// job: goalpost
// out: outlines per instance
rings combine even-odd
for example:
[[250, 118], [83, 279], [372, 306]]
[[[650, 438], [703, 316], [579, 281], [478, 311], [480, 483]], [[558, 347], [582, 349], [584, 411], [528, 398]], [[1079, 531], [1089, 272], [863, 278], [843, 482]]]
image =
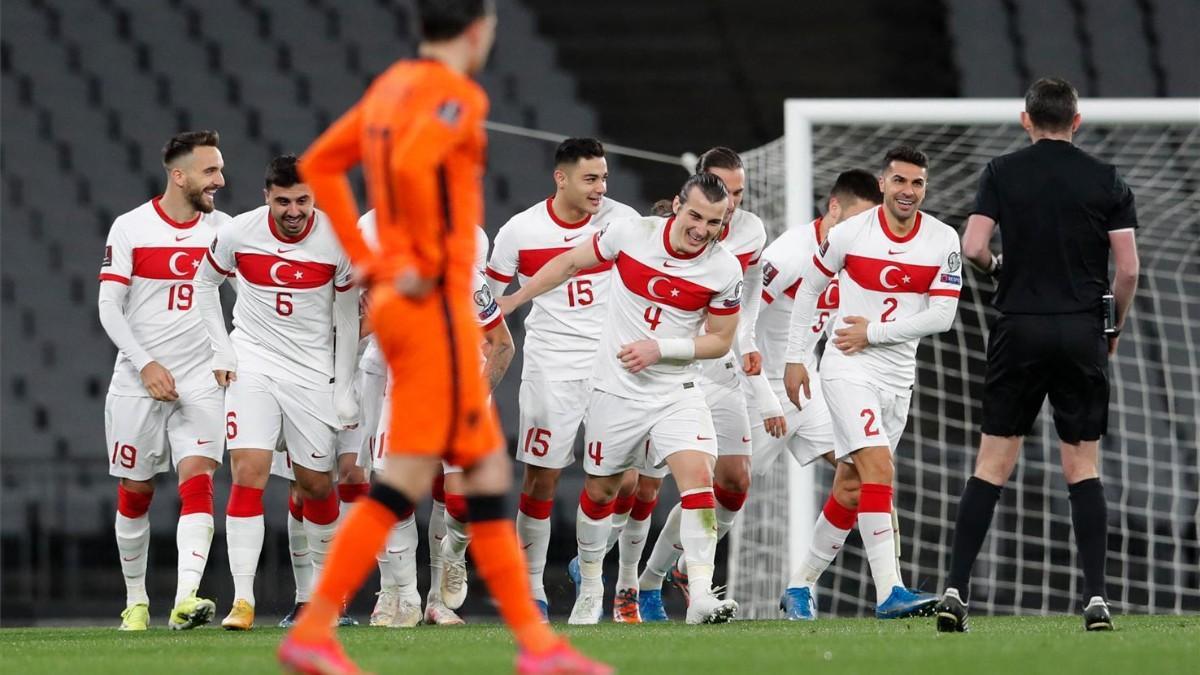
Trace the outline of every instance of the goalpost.
[[[1138, 295], [1112, 367], [1109, 433], [1101, 442], [1101, 467], [1109, 508], [1108, 590], [1118, 612], [1172, 613], [1200, 610], [1200, 454], [1196, 448], [1200, 421], [1200, 99], [1084, 99], [1079, 102], [1083, 122], [1075, 144], [1118, 167], [1136, 196], [1140, 227], [1137, 233], [1142, 266]], [[746, 208], [763, 216], [773, 238], [786, 228], [811, 222], [838, 172], [857, 167], [875, 172], [886, 149], [904, 142], [922, 149], [931, 157], [929, 188], [923, 209], [958, 228], [966, 221], [981, 170], [993, 158], [1030, 143], [1018, 122], [1022, 99], [822, 99], [785, 102], [785, 137], [743, 154], [748, 176]], [[902, 572], [910, 586], [939, 591], [948, 565], [956, 501], [973, 466], [977, 444], [986, 334], [993, 284], [986, 276], [969, 270], [953, 330], [922, 341], [909, 425], [896, 456], [897, 506], [903, 539]], [[972, 606], [976, 613], [1042, 613], [1075, 611], [1079, 584], [1066, 490], [1058, 467], [1057, 440], [1045, 409], [996, 510], [990, 536], [975, 567]], [[810, 530], [833, 474], [823, 462], [803, 470], [786, 457], [766, 477], [756, 477], [749, 502], [730, 537], [729, 588], [746, 618], [780, 618], [777, 603], [792, 564], [805, 553]], [[817, 588], [820, 612], [858, 616], [874, 611], [869, 572], [856, 532]]]

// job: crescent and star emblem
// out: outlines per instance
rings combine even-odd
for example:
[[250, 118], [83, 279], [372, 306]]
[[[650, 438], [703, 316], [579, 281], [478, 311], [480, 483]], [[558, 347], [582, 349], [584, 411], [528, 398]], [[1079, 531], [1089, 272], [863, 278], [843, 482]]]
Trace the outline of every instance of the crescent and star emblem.
[[897, 288], [898, 284], [888, 282], [887, 277], [888, 273], [893, 270], [900, 271], [900, 268], [894, 265], [887, 265], [881, 270], [879, 280], [880, 283], [884, 288], [889, 289]]
[[175, 267], [176, 261], [179, 261], [179, 258], [186, 258], [188, 254], [183, 251], [177, 251], [171, 254], [170, 258], [167, 262], [167, 267], [170, 268], [170, 272], [176, 276], [187, 276], [186, 271], [182, 271], [177, 267]]
[[284, 267], [290, 264], [285, 261], [280, 261], [273, 264], [270, 268], [269, 275], [273, 282], [282, 286], [288, 286], [287, 282], [279, 278], [279, 270]]
[[[655, 290], [656, 283], [665, 282], [670, 283], [667, 277], [659, 275], [650, 279], [647, 286], [647, 291], [652, 298], [659, 299], [665, 299], [663, 295], [658, 294]], [[677, 295], [678, 291], [672, 291], [672, 295]]]

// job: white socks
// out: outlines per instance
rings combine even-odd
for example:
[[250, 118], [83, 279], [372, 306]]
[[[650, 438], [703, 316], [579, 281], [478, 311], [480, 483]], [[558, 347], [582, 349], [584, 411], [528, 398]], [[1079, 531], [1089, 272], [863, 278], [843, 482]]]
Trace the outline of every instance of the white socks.
[[681, 492], [681, 508], [679, 532], [689, 576], [689, 587], [692, 593], [711, 593], [717, 541], [717, 526], [715, 512], [715, 501], [711, 488], [700, 488]]
[[676, 560], [680, 555], [683, 546], [679, 546], [680, 536], [680, 520], [682, 508], [677, 503], [671, 510], [647, 561], [646, 565], [639, 579], [639, 589], [644, 590], [656, 590], [661, 589], [665, 577]]
[[817, 518], [813, 531], [808, 552], [801, 564], [793, 568], [788, 584], [789, 588], [808, 587], [811, 591], [815, 586], [819, 578], [837, 556], [850, 532], [850, 529], [840, 529], [829, 521], [823, 512]]
[[[541, 501], [532, 499], [522, 493], [520, 509], [516, 518], [516, 529], [525, 554], [532, 594], [534, 598], [543, 602], [547, 602], [543, 578], [551, 532], [550, 507], [552, 500]], [[538, 511], [540, 504], [544, 504], [545, 517], [541, 517], [541, 512], [530, 513], [526, 511]]]
[[127, 606], [138, 604], [149, 604], [145, 584], [149, 538], [149, 519], [146, 513], [136, 518], [129, 518], [117, 512], [115, 523], [115, 531], [119, 554], [127, 591]]
[[576, 533], [580, 570], [583, 590], [593, 593], [602, 593], [602, 574], [603, 562], [608, 546], [608, 541], [612, 529], [613, 501], [603, 504], [594, 503], [585, 492], [581, 494], [580, 505], [577, 511]]
[[177, 563], [177, 587], [175, 597], [175, 605], [196, 592], [201, 582], [210, 550], [214, 527], [214, 521], [211, 513], [190, 513], [180, 516], [177, 526], [176, 537], [178, 558]]
[[234, 595], [235, 599], [245, 599], [253, 606], [255, 602], [253, 589], [256, 570], [264, 539], [264, 519], [262, 515], [246, 517], [226, 516], [226, 532], [230, 571], [233, 578], [235, 590]]
[[441, 556], [444, 561], [452, 560], [460, 563], [464, 558], [469, 539], [467, 532], [467, 524], [457, 519], [448, 512], [445, 517], [445, 537], [442, 542], [441, 551]]
[[[381, 585], [385, 588], [394, 587], [402, 598], [419, 606], [420, 598], [417, 586], [416, 552], [418, 544], [418, 532], [414, 515], [410, 516], [394, 524], [389, 532], [383, 552], [388, 562], [387, 567], [389, 575], [381, 579]], [[438, 587], [434, 585], [431, 591], [431, 595], [435, 594]]]
[[440, 598], [440, 587], [443, 570], [441, 553], [442, 543], [446, 535], [446, 527], [445, 523], [446, 513], [444, 502], [434, 499], [427, 528], [431, 577], [428, 599], [431, 603]]
[[638, 570], [644, 550], [651, 522], [650, 513], [645, 518], [640, 520], [630, 516], [619, 538], [619, 572], [616, 589], [637, 588], [639, 584]]
[[309, 602], [313, 585], [314, 571], [312, 557], [310, 553], [309, 542], [303, 520], [298, 520], [289, 512], [287, 524], [288, 544], [293, 574], [295, 582], [295, 603]]

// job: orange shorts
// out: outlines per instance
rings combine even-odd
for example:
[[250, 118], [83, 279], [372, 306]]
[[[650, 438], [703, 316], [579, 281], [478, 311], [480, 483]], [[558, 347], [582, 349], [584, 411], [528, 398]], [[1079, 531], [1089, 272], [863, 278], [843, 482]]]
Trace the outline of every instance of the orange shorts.
[[471, 306], [469, 293], [447, 293], [437, 290], [416, 301], [397, 295], [391, 288], [381, 286], [374, 291], [370, 301], [370, 319], [391, 374], [391, 404], [387, 446], [389, 452], [440, 457], [454, 466], [469, 467], [485, 455], [504, 450], [504, 443], [495, 409], [489, 400], [487, 386], [481, 373], [480, 347], [482, 335]]

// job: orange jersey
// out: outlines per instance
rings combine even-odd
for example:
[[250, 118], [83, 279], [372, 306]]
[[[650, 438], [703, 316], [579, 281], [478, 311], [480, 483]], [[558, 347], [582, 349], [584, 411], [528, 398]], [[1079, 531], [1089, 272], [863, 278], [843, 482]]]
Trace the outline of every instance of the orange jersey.
[[[475, 227], [483, 222], [482, 178], [485, 164], [486, 137], [482, 124], [488, 112], [488, 96], [477, 83], [436, 60], [399, 60], [375, 80], [361, 100], [314, 142], [301, 159], [300, 172], [313, 190], [317, 202], [328, 215], [351, 261], [372, 280], [390, 280], [404, 269], [414, 269], [422, 278], [441, 279], [451, 288], [465, 288], [470, 282], [475, 242]], [[357, 230], [358, 209], [345, 172], [362, 162], [371, 204], [377, 211], [379, 247], [372, 251]]]

